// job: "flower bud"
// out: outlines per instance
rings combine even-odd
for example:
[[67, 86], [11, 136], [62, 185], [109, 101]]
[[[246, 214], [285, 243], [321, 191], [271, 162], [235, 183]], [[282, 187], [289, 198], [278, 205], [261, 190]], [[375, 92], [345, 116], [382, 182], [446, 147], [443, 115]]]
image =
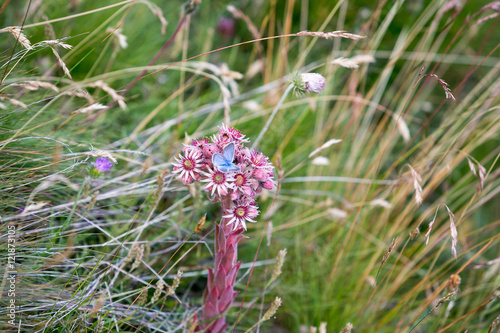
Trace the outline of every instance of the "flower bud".
[[266, 176], [266, 172], [264, 170], [257, 168], [253, 171], [253, 175], [252, 173], [253, 178], [258, 179], [256, 180], [261, 180]]
[[263, 188], [268, 189], [266, 190], [270, 190], [274, 189], [274, 185], [273, 181], [268, 179], [268, 180], [262, 183], [261, 183]]
[[236, 27], [236, 22], [233, 18], [223, 17], [218, 20], [216, 31], [220, 34], [227, 38], [230, 38], [234, 36]]

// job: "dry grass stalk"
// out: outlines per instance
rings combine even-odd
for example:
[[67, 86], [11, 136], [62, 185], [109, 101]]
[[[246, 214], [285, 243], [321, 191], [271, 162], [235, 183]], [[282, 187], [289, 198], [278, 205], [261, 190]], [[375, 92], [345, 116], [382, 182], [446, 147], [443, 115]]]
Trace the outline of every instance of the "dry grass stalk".
[[3, 96], [0, 96], [0, 100], [5, 100], [9, 101], [12, 105], [21, 107], [22, 108], [27, 109], [27, 105], [24, 103], [16, 99], [11, 98]]
[[409, 166], [411, 170], [411, 174], [413, 179], [413, 184], [415, 191], [415, 200], [418, 206], [419, 205], [423, 202], [422, 194], [423, 190], [421, 185], [422, 179], [421, 177], [410, 164]]
[[435, 222], [437, 215], [437, 213], [441, 205], [442, 204], [439, 204], [436, 210], [434, 217], [430, 223], [429, 224], [427, 233], [425, 234], [426, 240], [426, 241], [425, 245], [427, 246], [429, 241], [430, 235], [430, 233], [432, 229], [433, 225]]
[[398, 117], [396, 120], [396, 123], [398, 131], [401, 135], [403, 139], [405, 142], [409, 142], [411, 137], [409, 129], [406, 123], [402, 117]]
[[474, 25], [479, 25], [487, 21], [495, 18], [499, 16], [500, 14], [500, 13], [493, 13], [491, 14], [490, 14], [481, 18], [474, 23]]
[[27, 206], [31, 204], [34, 200], [36, 196], [39, 192], [42, 192], [47, 189], [52, 187], [58, 183], [63, 183], [76, 192], [80, 189], [79, 185], [73, 183], [66, 177], [60, 174], [54, 174], [49, 176], [38, 185], [33, 190], [28, 197], [27, 202]]
[[478, 171], [479, 176], [480, 184], [478, 188], [479, 192], [480, 191], [482, 190], [484, 186], [484, 182], [486, 173], [486, 169], [481, 165], [478, 162], [479, 173]]
[[350, 59], [348, 58], [340, 57], [330, 62], [329, 63], [329, 64], [333, 64], [342, 66], [342, 67], [354, 69], [359, 68], [359, 65]]
[[118, 103], [118, 104], [122, 110], [125, 110], [127, 107], [124, 100], [124, 97], [119, 94], [112, 88], [107, 84], [101, 80], [99, 80], [89, 85], [90, 87], [94, 87], [102, 89], [104, 91], [110, 95], [114, 102]]
[[52, 40], [46, 40], [36, 44], [44, 44], [50, 47], [55, 46], [59, 46], [69, 50], [70, 49], [74, 46], [71, 45], [63, 42], [63, 41], [56, 39]]
[[72, 79], [71, 75], [69, 71], [69, 70], [64, 62], [58, 53], [55, 49], [56, 48], [51, 47], [52, 50], [54, 54], [55, 55], [59, 65], [63, 70], [66, 75], [71, 79]]
[[455, 11], [454, 12], [454, 13], [458, 13], [459, 8], [461, 5], [461, 1], [459, 0], [450, 0], [439, 10], [438, 15], [442, 16], [445, 13], [451, 10]]
[[369, 55], [360, 55], [349, 58], [340, 57], [328, 63], [339, 65], [346, 68], [350, 68], [354, 69], [359, 68], [359, 64], [364, 63], [371, 63], [375, 62], [375, 58], [373, 56]]
[[470, 169], [472, 173], [476, 176], [477, 176], [477, 172], [475, 168], [474, 163], [470, 160], [472, 159], [467, 158], [467, 161]]
[[[236, 19], [240, 19], [244, 21], [247, 26], [248, 29], [252, 35], [254, 39], [259, 39], [262, 37], [261, 36], [258, 29], [248, 16], [247, 16], [242, 12], [232, 5], [228, 5], [226, 8], [233, 16]], [[261, 48], [261, 44], [259, 42], [257, 47]]]
[[112, 161], [113, 163], [117, 163], [117, 161], [115, 157], [109, 152], [104, 150], [98, 149], [94, 150], [93, 147], [91, 151], [85, 153], [85, 156], [94, 157], [105, 157]]
[[147, 1], [143, 3], [148, 6], [148, 7], [153, 14], [155, 16], [160, 20], [161, 26], [161, 33], [163, 36], [166, 32], [166, 28], [168, 23], [164, 16], [162, 11], [160, 7], [159, 8], [156, 4], [149, 2], [151, 1]]
[[111, 27], [106, 30], [106, 31], [111, 34], [115, 36], [119, 46], [123, 49], [127, 48], [128, 47], [127, 38], [122, 32], [123, 29], [121, 28], [111, 28]]
[[15, 86], [19, 86], [31, 91], [35, 91], [39, 89], [41, 86], [41, 88], [50, 89], [56, 92], [59, 92], [59, 89], [54, 85], [48, 82], [38, 81], [26, 81], [24, 82], [12, 84]]
[[330, 164], [330, 160], [327, 158], [323, 156], [316, 156], [311, 162], [311, 164], [321, 166], [326, 166]]
[[346, 32], [346, 31], [321, 32], [320, 32], [301, 31], [295, 35], [300, 36], [309, 36], [322, 38], [326, 39], [338, 37], [350, 39], [355, 40], [357, 40], [365, 38], [367, 36], [363, 36]]
[[73, 96], [75, 96], [81, 98], [85, 98], [88, 102], [90, 104], [94, 104], [94, 102], [95, 102], [93, 98], [86, 90], [81, 89], [79, 90], [69, 90], [63, 93], [66, 95]]
[[500, 257], [489, 261], [478, 264], [473, 266], [472, 269], [479, 269], [483, 267], [495, 264], [500, 262]]
[[272, 221], [269, 221], [268, 224], [266, 232], [267, 240], [267, 246], [269, 247], [271, 244], [272, 235], [273, 229], [273, 225]]
[[458, 235], [455, 222], [455, 217], [454, 215], [449, 208], [445, 205], [446, 208], [448, 212], [450, 219], [450, 231], [452, 243], [451, 248], [452, 253], [456, 260], [457, 256], [457, 252], [456, 248], [458, 243], [457, 238]]
[[322, 150], [329, 147], [342, 141], [343, 140], [337, 139], [332, 139], [326, 142], [321, 146], [316, 149], [312, 152], [310, 153], [308, 157], [310, 158], [318, 153]]
[[335, 219], [342, 219], [347, 218], [348, 214], [346, 211], [336, 208], [331, 208], [327, 210], [328, 214], [328, 217]]
[[[263, 68], [265, 65], [264, 61], [262, 59], [258, 59], [251, 63], [245, 75], [247, 79], [248, 80], [252, 79], [257, 74], [262, 72]], [[256, 108], [252, 108], [256, 111], [258, 111], [263, 108], [258, 103], [259, 108], [255, 110]], [[244, 103], [250, 102], [252, 101], [247, 101]]]
[[25, 215], [29, 212], [31, 211], [35, 211], [40, 209], [49, 204], [48, 203], [48, 202], [41, 201], [39, 202], [34, 202], [28, 205], [24, 208], [22, 213], [21, 216]]
[[[447, 205], [444, 205], [446, 208], [448, 212], [450, 219], [450, 232], [452, 241], [451, 250], [451, 251], [455, 258], [457, 258], [457, 252], [456, 248], [458, 244], [457, 235], [458, 237], [458, 235], [455, 222], [455, 216], [452, 211], [451, 211]], [[437, 213], [439, 209], [442, 204], [439, 204], [436, 210], [434, 217], [430, 223], [429, 222], [429, 227], [427, 233], [425, 234], [426, 240], [426, 247], [427, 245], [430, 237], [430, 233], [435, 222], [437, 215]]]
[[108, 107], [102, 104], [98, 103], [95, 103], [91, 105], [74, 111], [71, 113], [75, 114], [79, 114], [92, 113], [93, 111], [104, 110], [102, 109], [107, 109]]
[[16, 26], [10, 26], [12, 27], [7, 27], [0, 30], [0, 34], [2, 32], [10, 32], [24, 48], [28, 49], [32, 48], [31, 44], [29, 40], [23, 33], [21, 28]]
[[372, 206], [376, 206], [385, 208], [389, 209], [392, 208], [392, 204], [385, 200], [380, 198], [371, 201], [368, 203]]

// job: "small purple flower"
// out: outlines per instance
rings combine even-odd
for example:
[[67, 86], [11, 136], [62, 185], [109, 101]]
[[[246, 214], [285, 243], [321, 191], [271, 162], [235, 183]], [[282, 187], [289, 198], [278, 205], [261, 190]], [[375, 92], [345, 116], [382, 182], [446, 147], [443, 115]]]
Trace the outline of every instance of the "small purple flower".
[[110, 170], [113, 165], [113, 164], [108, 158], [104, 157], [99, 157], [96, 161], [94, 165], [94, 168], [99, 172], [105, 172]]
[[311, 91], [316, 93], [320, 93], [324, 88], [326, 80], [323, 76], [317, 73], [305, 73], [301, 74], [301, 76], [302, 81], [303, 79], [305, 92], [309, 92]]
[[216, 27], [217, 32], [227, 38], [230, 38], [234, 36], [235, 32], [236, 25], [236, 21], [233, 18], [223, 17], [218, 20], [217, 25], [217, 29]]

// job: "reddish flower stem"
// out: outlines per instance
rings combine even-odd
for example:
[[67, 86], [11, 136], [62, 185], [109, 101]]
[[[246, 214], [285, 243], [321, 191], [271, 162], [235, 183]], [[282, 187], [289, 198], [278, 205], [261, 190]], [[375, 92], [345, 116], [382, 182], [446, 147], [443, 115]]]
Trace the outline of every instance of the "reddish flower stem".
[[[215, 240], [215, 257], [213, 269], [209, 268], [208, 283], [204, 293], [204, 298], [203, 321], [207, 322], [202, 328], [204, 332], [211, 333], [222, 333], [228, 325], [224, 316], [232, 303], [237, 293], [234, 290], [234, 284], [241, 262], [237, 262], [237, 244], [243, 238], [242, 234], [244, 229], [240, 227], [233, 231], [233, 225], [227, 225], [230, 219], [222, 217], [220, 225], [216, 225]], [[229, 195], [221, 198], [221, 203], [223, 215], [230, 209], [232, 203]]]

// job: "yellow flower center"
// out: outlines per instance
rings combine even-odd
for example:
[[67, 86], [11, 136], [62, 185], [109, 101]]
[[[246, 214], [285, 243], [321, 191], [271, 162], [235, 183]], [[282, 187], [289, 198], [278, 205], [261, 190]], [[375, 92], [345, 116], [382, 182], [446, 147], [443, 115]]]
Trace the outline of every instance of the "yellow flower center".
[[246, 213], [244, 208], [240, 207], [238, 208], [237, 208], [235, 212], [239, 217], [243, 217], [245, 214]]
[[244, 180], [245, 180], [243, 175], [239, 174], [238, 176], [237, 174], [235, 181], [236, 185], [241, 186], [244, 184]]
[[193, 168], [193, 164], [191, 160], [186, 159], [184, 162], [184, 164], [185, 168], [189, 169]]
[[224, 182], [225, 181], [225, 177], [224, 176], [222, 173], [216, 173], [214, 176], [214, 181], [219, 184]]

